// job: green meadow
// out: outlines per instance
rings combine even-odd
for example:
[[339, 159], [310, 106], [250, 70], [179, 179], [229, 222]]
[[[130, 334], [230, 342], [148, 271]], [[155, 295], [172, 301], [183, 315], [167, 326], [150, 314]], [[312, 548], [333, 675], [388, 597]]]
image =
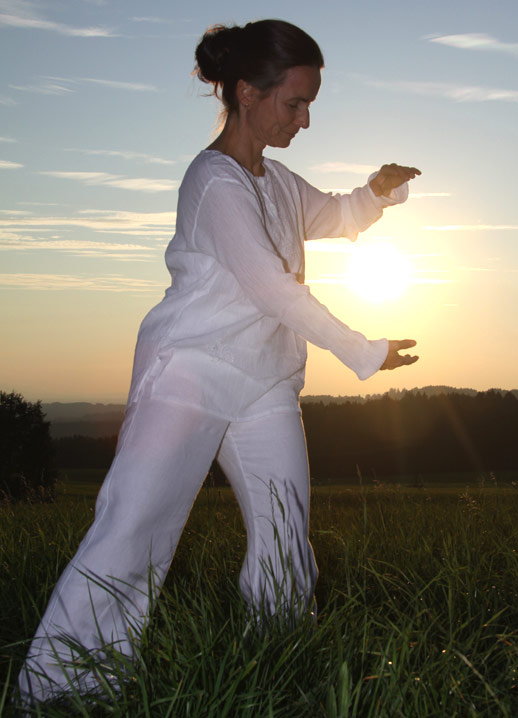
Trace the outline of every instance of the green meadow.
[[[109, 667], [96, 666], [104, 691], [103, 697], [75, 696], [34, 709], [33, 716], [89, 716], [202, 718], [322, 718], [518, 716], [518, 473], [479, 475], [420, 477], [419, 485], [405, 477], [366, 482], [357, 477], [339, 484], [313, 486], [311, 513], [311, 537], [320, 571], [317, 587], [318, 621], [303, 621], [291, 630], [276, 624], [261, 633], [250, 624], [237, 584], [246, 545], [244, 528], [230, 488], [202, 488], [187, 524], [165, 586], [132, 664], [114, 654]], [[73, 471], [60, 482], [56, 503], [40, 505], [7, 505], [0, 508], [1, 586], [0, 715], [21, 716], [10, 700], [26, 647], [57, 579], [93, 518], [93, 504], [103, 471]], [[103, 676], [110, 670], [125, 676], [121, 693], [115, 695]]]

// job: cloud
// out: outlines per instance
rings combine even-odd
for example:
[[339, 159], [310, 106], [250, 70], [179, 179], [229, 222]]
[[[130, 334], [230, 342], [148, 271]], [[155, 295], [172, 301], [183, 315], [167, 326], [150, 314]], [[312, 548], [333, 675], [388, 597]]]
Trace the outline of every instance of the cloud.
[[129, 160], [141, 160], [145, 163], [149, 164], [170, 165], [176, 164], [176, 160], [170, 160], [143, 153], [132, 151], [104, 150], [98, 149], [67, 149], [68, 152], [76, 152], [88, 155], [96, 156], [119, 157]]
[[78, 82], [90, 83], [104, 86], [116, 89], [121, 89], [134, 91], [149, 92], [147, 91], [157, 92], [158, 88], [155, 86], [147, 84], [131, 82], [108, 80], [109, 79], [90, 78], [78, 78]]
[[11, 98], [6, 96], [0, 95], [0, 105], [7, 106], [13, 106], [17, 104], [18, 104], [15, 100]]
[[15, 204], [30, 206], [61, 206], [60, 203], [54, 202], [50, 202], [28, 201], [19, 201]]
[[23, 85], [9, 85], [10, 88], [18, 91], [52, 95], [62, 95], [78, 91], [78, 86], [86, 84], [92, 84], [119, 90], [138, 92], [158, 92], [158, 88], [154, 85], [108, 79], [87, 77], [71, 78], [51, 76], [43, 76], [39, 84]]
[[459, 224], [457, 225], [424, 226], [423, 227], [424, 230], [446, 231], [489, 231], [512, 230], [518, 230], [518, 225], [492, 225], [486, 224], [464, 225]]
[[46, 82], [46, 81], [39, 85], [9, 85], [10, 88], [18, 91], [49, 95], [63, 95], [68, 93], [75, 92], [72, 88], [52, 82]]
[[[323, 274], [315, 278], [308, 278], [305, 280], [307, 284], [316, 285], [322, 284], [325, 285], [334, 285], [347, 286], [347, 278], [342, 274]], [[422, 278], [414, 277], [411, 281], [412, 284], [424, 284], [435, 285], [451, 283], [451, 280], [447, 279], [433, 278]]]
[[0, 161], [0, 169], [15, 169], [23, 167], [25, 165], [18, 163], [9, 161], [1, 160]]
[[0, 143], [16, 143], [19, 141], [13, 138], [2, 136], [0, 136]]
[[156, 236], [158, 232], [163, 236], [170, 236], [174, 230], [176, 219], [176, 212], [153, 212], [147, 213], [112, 210], [82, 210], [77, 215], [69, 216], [29, 216], [21, 217], [17, 215], [10, 219], [0, 219], [0, 227], [14, 231], [43, 231], [48, 228], [80, 227], [98, 232], [115, 233], [126, 233]]
[[156, 16], [149, 16], [135, 17], [135, 16], [131, 18], [131, 22], [144, 23], [161, 24], [167, 22], [163, 18]]
[[438, 96], [458, 102], [478, 102], [497, 101], [518, 102], [518, 90], [512, 90], [479, 86], [457, 85], [449, 83], [398, 81], [388, 81], [356, 76], [360, 80], [366, 84], [374, 87], [378, 87], [390, 90], [428, 96]]
[[63, 35], [78, 37], [118, 37], [110, 28], [96, 27], [86, 27], [80, 28], [67, 25], [34, 17], [24, 17], [0, 13], [0, 25], [28, 29], [51, 30]]
[[52, 31], [63, 35], [77, 37], [115, 37], [117, 36], [112, 29], [98, 26], [92, 27], [76, 27], [46, 19], [36, 10], [35, 3], [25, 0], [2, 0], [0, 3], [0, 26], [14, 27], [22, 29], [31, 29]]
[[58, 235], [53, 237], [34, 237], [14, 232], [4, 232], [0, 231], [0, 251], [34, 252], [40, 250], [61, 252], [78, 256], [83, 256], [109, 258], [115, 258], [126, 261], [133, 260], [141, 261], [155, 256], [153, 250], [157, 248], [136, 244], [70, 239], [62, 238]]
[[0, 274], [0, 286], [32, 290], [51, 291], [72, 289], [76, 290], [120, 292], [155, 293], [159, 289], [163, 289], [163, 282], [157, 282], [145, 279], [125, 277], [118, 275], [108, 275], [101, 277], [94, 277], [75, 275], [15, 273], [10, 274]]
[[357, 174], [367, 175], [379, 169], [379, 166], [329, 161], [311, 166], [309, 169], [321, 172], [340, 173], [348, 173], [346, 172]]
[[116, 188], [151, 193], [174, 190], [178, 188], [179, 182], [175, 180], [143, 178], [129, 178], [124, 176], [102, 172], [46, 171], [42, 171], [38, 174], [64, 179], [70, 179], [83, 182], [88, 185], [96, 185], [116, 187]]
[[433, 285], [438, 285], [443, 284], [452, 283], [452, 280], [450, 279], [433, 278], [433, 277], [428, 278], [418, 277], [414, 277], [411, 281], [412, 284]]
[[419, 199], [437, 197], [450, 197], [453, 195], [448, 192], [426, 192], [424, 193], [410, 193], [409, 198], [415, 199]]
[[440, 36], [427, 36], [424, 38], [432, 42], [460, 49], [491, 51], [515, 55], [518, 55], [518, 43], [509, 43], [503, 42], [487, 34], [465, 33], [467, 34], [460, 34]]

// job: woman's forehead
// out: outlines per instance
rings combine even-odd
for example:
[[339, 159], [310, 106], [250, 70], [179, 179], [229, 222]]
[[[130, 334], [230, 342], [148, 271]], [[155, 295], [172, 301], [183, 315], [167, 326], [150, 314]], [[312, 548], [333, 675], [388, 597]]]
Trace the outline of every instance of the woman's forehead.
[[283, 82], [276, 88], [282, 96], [309, 102], [314, 100], [320, 87], [321, 80], [320, 69], [307, 66], [298, 66], [287, 69]]

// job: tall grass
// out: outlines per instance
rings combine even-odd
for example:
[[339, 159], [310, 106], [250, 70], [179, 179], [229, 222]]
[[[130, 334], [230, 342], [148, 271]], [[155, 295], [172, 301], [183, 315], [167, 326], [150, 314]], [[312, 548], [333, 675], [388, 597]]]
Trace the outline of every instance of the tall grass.
[[[249, 619], [236, 585], [247, 538], [234, 500], [228, 489], [203, 490], [191, 515], [164, 588], [133, 663], [114, 654], [106, 668], [95, 666], [105, 687], [104, 697], [71, 697], [35, 709], [34, 716], [200, 717], [287, 718], [403, 717], [518, 716], [518, 489], [487, 487], [426, 490], [378, 485], [370, 488], [316, 487], [312, 502], [312, 540], [320, 570], [317, 588], [318, 622], [302, 621], [293, 631], [274, 626], [259, 633]], [[0, 510], [2, 631], [0, 709], [7, 716], [21, 715], [9, 701], [24, 654], [53, 586], [92, 518], [92, 501], [64, 498], [54, 505], [6, 507]], [[107, 676], [110, 671], [125, 676], [120, 694], [115, 695]]]

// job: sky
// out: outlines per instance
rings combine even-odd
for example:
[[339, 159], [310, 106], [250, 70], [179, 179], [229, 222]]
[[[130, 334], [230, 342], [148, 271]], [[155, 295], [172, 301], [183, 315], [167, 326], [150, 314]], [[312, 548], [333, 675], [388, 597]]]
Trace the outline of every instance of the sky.
[[356, 241], [324, 239], [307, 243], [307, 280], [314, 294], [344, 322], [372, 338], [415, 338], [420, 359], [414, 366], [377, 374], [363, 383], [330, 353], [310, 346], [305, 394], [363, 395], [432, 384], [478, 389], [518, 387], [518, 212], [516, 170], [518, 158], [518, 3], [514, 0], [327, 0], [321, 4], [294, 0], [184, 3], [161, 0], [0, 0], [0, 390], [21, 392], [28, 400], [124, 402], [128, 391], [136, 333], [143, 317], [161, 298], [170, 281], [162, 255], [174, 232], [178, 188], [190, 160], [216, 136], [219, 104], [192, 75], [194, 48], [207, 27], [277, 16], [301, 26], [319, 42], [325, 58], [321, 91], [311, 110], [311, 127], [298, 135], [288, 150], [265, 150], [320, 189], [346, 192], [365, 183], [370, 173], [386, 162], [420, 167], [423, 175], [412, 182], [408, 203], [391, 209]]

